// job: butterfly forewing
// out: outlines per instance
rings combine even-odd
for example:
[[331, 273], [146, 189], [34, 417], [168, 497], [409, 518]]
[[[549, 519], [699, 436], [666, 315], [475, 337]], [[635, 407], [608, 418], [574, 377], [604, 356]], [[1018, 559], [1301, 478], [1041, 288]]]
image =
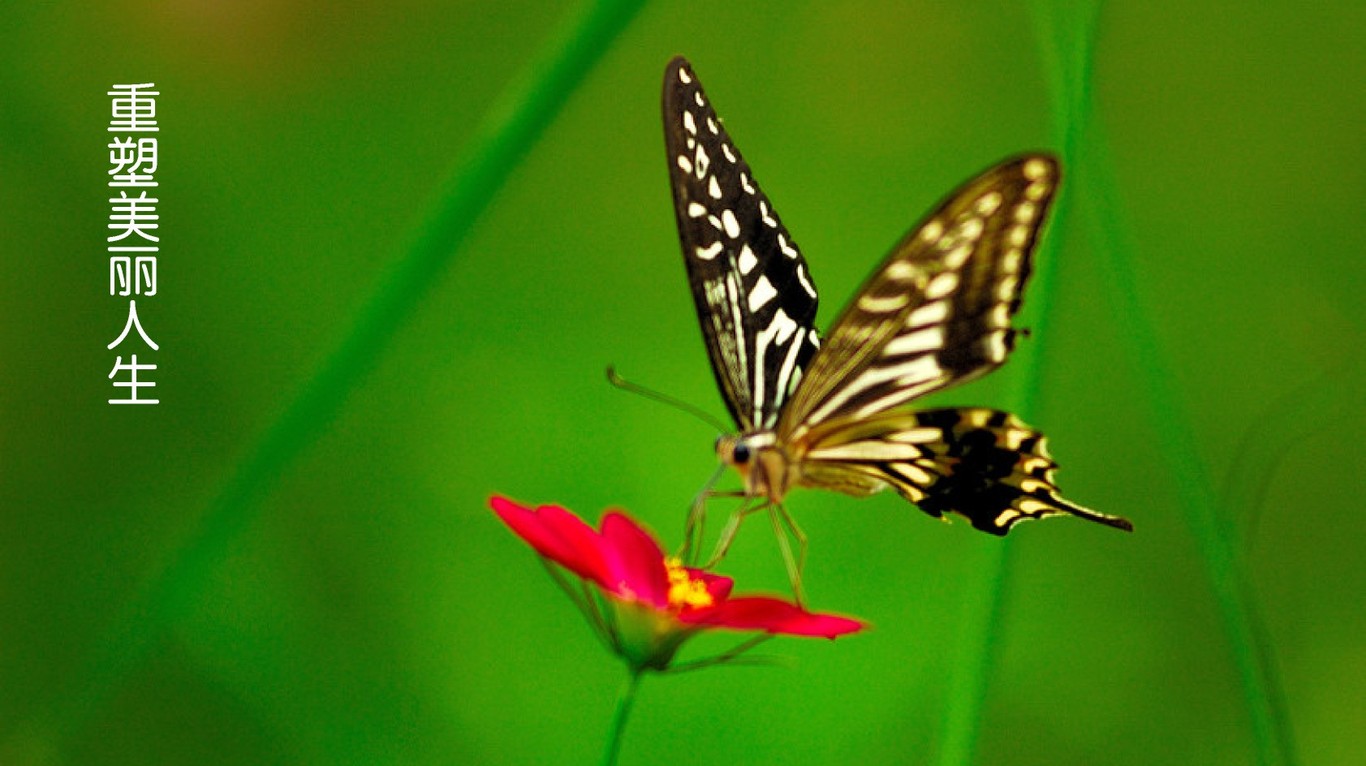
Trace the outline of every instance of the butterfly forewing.
[[1030, 269], [1030, 256], [1058, 182], [1058, 165], [1047, 155], [1027, 155], [997, 165], [957, 190], [896, 246], [839, 317], [827, 337], [824, 350], [813, 361], [778, 425], [781, 438], [797, 439], [823, 423], [872, 417], [930, 392], [975, 378], [1004, 362], [1014, 342], [1010, 321], [1020, 305], [1022, 290]]
[[772, 427], [789, 393], [794, 389], [820, 342], [814, 326], [818, 298], [806, 262], [715, 113], [686, 60], [676, 57], [666, 69], [663, 92], [664, 131], [678, 226], [686, 268], [707, 350], [722, 396], [736, 423], [745, 431]]

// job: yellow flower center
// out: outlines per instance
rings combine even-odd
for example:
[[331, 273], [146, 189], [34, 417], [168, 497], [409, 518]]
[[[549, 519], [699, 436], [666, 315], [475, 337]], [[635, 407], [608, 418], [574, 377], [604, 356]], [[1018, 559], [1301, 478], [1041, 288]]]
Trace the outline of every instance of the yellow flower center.
[[713, 599], [702, 579], [692, 577], [678, 558], [670, 557], [665, 561], [669, 582], [668, 602], [672, 608], [702, 608], [713, 605]]

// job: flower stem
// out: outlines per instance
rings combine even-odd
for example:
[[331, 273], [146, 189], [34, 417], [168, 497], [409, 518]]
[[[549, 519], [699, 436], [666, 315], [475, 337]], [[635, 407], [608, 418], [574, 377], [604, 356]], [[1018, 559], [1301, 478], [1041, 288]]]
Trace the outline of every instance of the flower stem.
[[601, 762], [603, 766], [614, 766], [617, 762], [624, 731], [635, 701], [636, 695], [643, 673], [641, 669], [633, 668], [618, 697], [617, 705], [608, 734], [608, 737]]

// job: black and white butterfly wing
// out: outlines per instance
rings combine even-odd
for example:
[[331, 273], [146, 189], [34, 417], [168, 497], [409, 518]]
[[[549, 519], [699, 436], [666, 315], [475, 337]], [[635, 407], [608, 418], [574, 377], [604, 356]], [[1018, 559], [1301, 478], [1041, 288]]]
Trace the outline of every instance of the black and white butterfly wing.
[[824, 425], [867, 419], [931, 392], [978, 377], [1003, 363], [1014, 343], [1011, 320], [1021, 304], [1022, 291], [1030, 270], [1031, 254], [1059, 180], [1058, 164], [1049, 155], [1035, 154], [1004, 161], [962, 186], [898, 243], [841, 314], [827, 336], [823, 351], [812, 361], [778, 426], [780, 440], [797, 440]]
[[744, 432], [772, 427], [820, 342], [814, 326], [818, 298], [805, 261], [712, 108], [688, 62], [679, 56], [666, 67], [663, 89], [663, 117], [667, 156], [684, 259], [706, 347], [720, 391], [734, 420]]

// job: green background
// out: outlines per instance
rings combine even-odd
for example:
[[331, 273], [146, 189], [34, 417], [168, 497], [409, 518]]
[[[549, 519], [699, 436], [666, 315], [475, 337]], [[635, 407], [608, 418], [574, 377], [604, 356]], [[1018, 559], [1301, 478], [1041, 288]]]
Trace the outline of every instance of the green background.
[[[625, 741], [622, 763], [1366, 763], [1366, 642], [1362, 385], [1365, 11], [1360, 3], [952, 4], [660, 2], [580, 39], [562, 111], [516, 94], [544, 79], [579, 6], [569, 3], [248, 3], [10, 4], [0, 21], [0, 764], [405, 764], [594, 762], [623, 676], [525, 547], [487, 511], [489, 494], [563, 504], [594, 521], [604, 507], [625, 507], [675, 545], [687, 502], [714, 467], [709, 427], [605, 385], [604, 366], [721, 414], [680, 263], [659, 128], [659, 78], [670, 55], [685, 53], [811, 264], [826, 325], [889, 245], [947, 190], [1001, 156], [1040, 146], [1065, 152], [1067, 180], [1025, 308], [1034, 333], [1003, 371], [930, 402], [1021, 407], [1049, 436], [1069, 498], [1134, 520], [1133, 536], [1068, 519], [1021, 526], [1004, 547], [962, 523], [940, 525], [890, 494], [862, 500], [803, 490], [789, 504], [812, 540], [806, 585], [812, 606], [865, 617], [875, 629], [834, 643], [782, 638], [763, 647], [786, 663], [647, 678]], [[160, 86], [160, 294], [139, 302], [145, 328], [160, 343], [157, 408], [110, 407], [107, 373], [126, 307], [106, 292], [108, 87], [145, 80]], [[724, 567], [744, 590], [781, 590], [786, 578], [766, 525], [750, 523]], [[429, 271], [404, 270], [438, 211], [463, 199], [488, 205]], [[516, 138], [478, 139], [509, 108], [549, 121], [518, 156]], [[471, 164], [511, 149], [510, 172], [469, 175]], [[684, 651], [700, 657], [736, 640], [707, 636]]]

